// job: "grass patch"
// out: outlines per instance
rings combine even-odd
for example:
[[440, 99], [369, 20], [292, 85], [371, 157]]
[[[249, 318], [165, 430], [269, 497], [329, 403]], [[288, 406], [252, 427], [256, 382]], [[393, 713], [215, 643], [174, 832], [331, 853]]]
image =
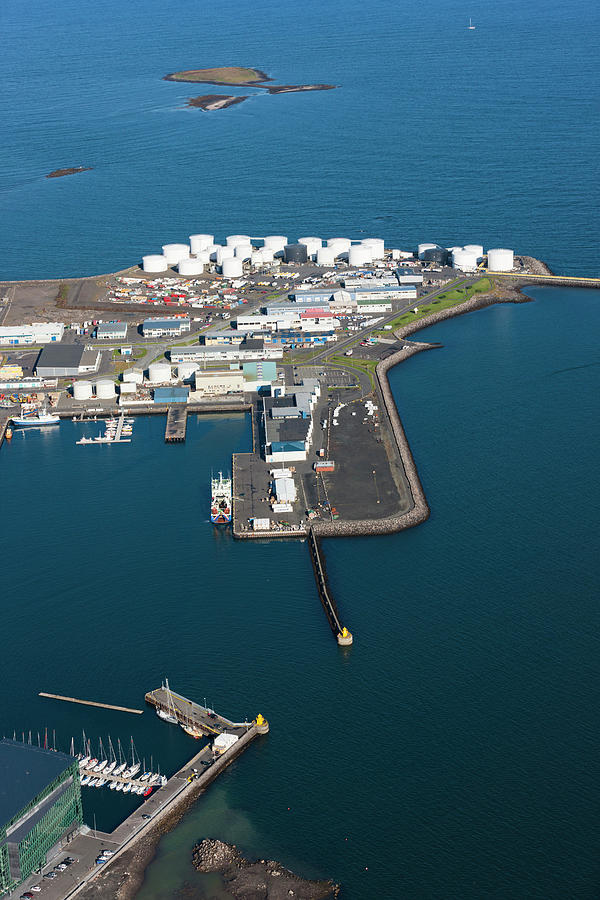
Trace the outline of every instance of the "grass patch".
[[[489, 278], [483, 277], [471, 285], [467, 285], [444, 292], [428, 303], [420, 305], [417, 300], [418, 313], [408, 312], [387, 324], [392, 324], [392, 332], [409, 324], [424, 318], [434, 313], [460, 305], [470, 299], [475, 294], [488, 292], [493, 288]], [[380, 331], [374, 333], [384, 335], [390, 332]]]
[[165, 76], [167, 80], [200, 83], [208, 83], [228, 85], [248, 85], [262, 82], [266, 80], [265, 74], [256, 69], [243, 67], [215, 67], [202, 69], [182, 71]]

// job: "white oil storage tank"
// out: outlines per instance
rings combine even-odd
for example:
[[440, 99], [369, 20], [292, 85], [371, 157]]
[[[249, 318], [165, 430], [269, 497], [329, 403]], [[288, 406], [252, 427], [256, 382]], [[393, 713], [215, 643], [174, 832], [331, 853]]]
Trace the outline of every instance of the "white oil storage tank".
[[142, 256], [142, 271], [149, 273], [159, 273], [167, 271], [168, 267], [168, 261], [164, 255], [154, 254], [149, 255]]
[[330, 247], [322, 247], [317, 250], [316, 261], [317, 265], [322, 266], [330, 266], [334, 265], [335, 257], [335, 250]]
[[221, 266], [221, 271], [224, 278], [238, 278], [242, 276], [243, 272], [243, 264], [241, 259], [237, 258], [232, 258], [228, 259], [224, 259]]
[[158, 362], [150, 364], [148, 371], [148, 379], [151, 384], [161, 384], [170, 382], [171, 378], [171, 366], [167, 363]]
[[137, 385], [133, 382], [125, 381], [119, 384], [119, 392], [121, 395], [128, 394], [134, 394], [137, 389]]
[[204, 269], [204, 264], [199, 258], [189, 258], [179, 261], [178, 268], [179, 274], [183, 276], [195, 276], [203, 273]]
[[227, 246], [234, 247], [239, 243], [246, 244], [251, 243], [251, 237], [247, 235], [231, 235], [226, 237], [226, 242]]
[[108, 379], [102, 379], [97, 381], [95, 385], [96, 397], [99, 399], [113, 399], [115, 395], [115, 386], [114, 382]]
[[190, 245], [191, 253], [195, 255], [198, 253], [206, 250], [214, 244], [214, 235], [206, 234], [196, 234], [194, 235], [190, 235], [189, 239]]
[[482, 245], [468, 244], [469, 245], [464, 245], [463, 249], [472, 253], [477, 256], [480, 261], [484, 255], [484, 249]]
[[365, 247], [360, 244], [350, 246], [348, 253], [348, 262], [351, 267], [361, 267], [369, 264], [372, 260], [369, 247]]
[[477, 269], [478, 261], [477, 255], [470, 251], [463, 248], [452, 251], [452, 267], [467, 272], [474, 271]]
[[310, 259], [315, 259], [316, 255], [318, 251], [322, 246], [322, 242], [321, 238], [315, 237], [303, 237], [298, 239], [298, 244], [304, 244], [307, 248], [307, 254]]
[[251, 244], [237, 244], [234, 249], [235, 257], [242, 260], [242, 261], [251, 259], [253, 251], [253, 248]]
[[374, 259], [383, 259], [385, 255], [385, 244], [383, 239], [369, 238], [361, 241], [361, 246], [370, 248], [372, 257]]
[[488, 270], [499, 272], [510, 272], [514, 267], [514, 251], [510, 249], [500, 248], [488, 249]]
[[235, 251], [233, 246], [229, 246], [225, 247], [218, 247], [216, 251], [216, 261], [217, 265], [221, 266], [225, 260], [234, 258]]
[[423, 255], [426, 250], [434, 249], [438, 247], [438, 245], [434, 243], [419, 243], [417, 249], [417, 255], [419, 259], [423, 259]]
[[137, 384], [141, 384], [143, 381], [143, 371], [134, 369], [130, 369], [125, 371], [122, 375], [122, 381]]
[[92, 398], [92, 382], [85, 380], [80, 381], [73, 382], [73, 396], [75, 400], [87, 400]]
[[200, 369], [199, 363], [184, 363], [177, 366], [177, 376], [178, 380], [183, 381], [190, 378], [194, 373]]
[[182, 244], [174, 243], [162, 246], [163, 253], [170, 267], [177, 264], [181, 261], [180, 260], [188, 258], [190, 254], [190, 246], [187, 244]]
[[275, 253], [283, 252], [284, 248], [289, 242], [287, 236], [279, 235], [271, 235], [263, 237], [264, 247], [270, 249]]
[[336, 257], [349, 251], [352, 243], [350, 239], [337, 237], [339, 238], [331, 238], [327, 240], [327, 246], [333, 249]]

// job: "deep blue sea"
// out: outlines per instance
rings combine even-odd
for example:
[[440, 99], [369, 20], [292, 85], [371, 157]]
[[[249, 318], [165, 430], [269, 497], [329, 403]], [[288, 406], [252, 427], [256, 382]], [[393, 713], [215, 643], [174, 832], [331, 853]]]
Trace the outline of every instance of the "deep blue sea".
[[[219, 780], [160, 846], [139, 900], [218, 895], [214, 881], [198, 878], [189, 865], [191, 845], [204, 835], [234, 841], [249, 855], [273, 857], [305, 875], [339, 879], [345, 900], [596, 900], [600, 894], [600, 659], [597, 540], [600, 517], [597, 478], [600, 293], [534, 288], [532, 304], [494, 307], [421, 332], [444, 345], [393, 370], [392, 384], [433, 514], [425, 525], [397, 536], [325, 543], [332, 584], [356, 642], [349, 654], [337, 651], [318, 600], [305, 544], [247, 546], [213, 530], [207, 520], [209, 474], [250, 443], [249, 422], [241, 417], [192, 419], [184, 446], [165, 446], [161, 418], [137, 419], [131, 446], [78, 447], [74, 441], [95, 426], [65, 423], [59, 429], [18, 435], [0, 450], [3, 702], [0, 733], [55, 731], [60, 747], [81, 736], [120, 739], [169, 773], [191, 754], [193, 741], [148, 713], [136, 717], [38, 699], [42, 690], [141, 708], [144, 694], [167, 674], [173, 687], [238, 719], [264, 712], [273, 726]], [[409, 247], [423, 240], [511, 247], [543, 258], [557, 271], [599, 275], [599, 9], [593, 2], [498, 2], [470, 8], [435, 0], [426, 7], [383, 2], [230, 3], [225, 7], [153, 0], [96, 3], [5, 0], [1, 5], [0, 278], [37, 278], [111, 271], [194, 232], [384, 237], [389, 245]], [[186, 99], [205, 89], [161, 81], [168, 71], [221, 64], [256, 65], [281, 83], [331, 82], [337, 91], [275, 96], [251, 88], [252, 99], [223, 112], [182, 109]], [[110, 829], [136, 801], [98, 791], [85, 794], [87, 820]], [[55, 181], [43, 178], [53, 168], [90, 164], [95, 170]]]

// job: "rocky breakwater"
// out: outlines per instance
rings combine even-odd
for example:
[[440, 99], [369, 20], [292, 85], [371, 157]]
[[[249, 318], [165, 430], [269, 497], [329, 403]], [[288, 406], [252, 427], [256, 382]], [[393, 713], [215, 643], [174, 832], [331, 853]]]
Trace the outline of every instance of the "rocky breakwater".
[[273, 860], [259, 860], [253, 863], [242, 856], [236, 846], [218, 840], [204, 839], [193, 848], [193, 864], [198, 871], [204, 873], [219, 873], [223, 880], [228, 896], [237, 900], [288, 900], [325, 900], [338, 897], [340, 886], [330, 880], [322, 881], [304, 879], [292, 873]]
[[[436, 324], [442, 321], [499, 303], [518, 303], [531, 302], [529, 298], [520, 293], [519, 289], [508, 287], [484, 294], [476, 294], [469, 299], [454, 306], [433, 313], [406, 325], [394, 331], [395, 338], [401, 340], [418, 331]], [[427, 345], [423, 344], [420, 349], [429, 349], [437, 345], [431, 344]]]
[[376, 377], [387, 425], [393, 439], [393, 449], [397, 454], [403, 475], [409, 487], [412, 503], [410, 510], [398, 515], [380, 519], [370, 519], [351, 521], [318, 522], [311, 526], [317, 537], [357, 536], [395, 533], [418, 525], [427, 520], [430, 512], [414, 460], [394, 399], [387, 376], [389, 369], [418, 353], [431, 348], [436, 345], [424, 344], [416, 344], [399, 351], [380, 361], [376, 368]]

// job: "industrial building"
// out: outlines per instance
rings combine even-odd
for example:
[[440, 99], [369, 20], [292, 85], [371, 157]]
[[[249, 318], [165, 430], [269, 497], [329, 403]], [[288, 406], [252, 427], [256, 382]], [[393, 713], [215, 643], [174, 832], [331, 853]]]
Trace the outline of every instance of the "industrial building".
[[423, 284], [423, 273], [415, 271], [409, 267], [398, 267], [396, 271], [397, 279], [400, 284]]
[[246, 385], [243, 371], [239, 369], [232, 370], [210, 371], [210, 372], [199, 370], [194, 373], [195, 387], [195, 394], [200, 396], [192, 397], [191, 399], [200, 399], [201, 397], [210, 396], [223, 395], [231, 393], [242, 393], [245, 389]]
[[127, 323], [123, 322], [112, 322], [110, 323], [99, 323], [96, 329], [96, 338], [100, 340], [126, 340], [127, 336]]
[[59, 849], [61, 842], [77, 833], [82, 823], [82, 806], [78, 764], [76, 759], [63, 753], [43, 749], [24, 743], [3, 739], [0, 743], [0, 895], [14, 889], [33, 873], [40, 870]]
[[267, 346], [263, 339], [248, 338], [240, 342], [238, 334], [238, 343], [229, 345], [206, 346], [171, 348], [170, 357], [172, 363], [179, 364], [193, 362], [208, 362], [246, 360], [277, 359], [283, 357], [283, 350], [281, 346]]
[[182, 317], [180, 318], [165, 318], [147, 319], [142, 324], [142, 332], [144, 337], [163, 337], [161, 336], [175, 337], [180, 335], [185, 332], [189, 332], [191, 328], [191, 323], [189, 318]]
[[94, 349], [87, 349], [80, 345], [75, 344], [61, 345], [55, 345], [51, 344], [43, 348], [40, 353], [35, 368], [35, 374], [39, 377], [74, 377], [84, 374], [98, 371], [101, 359], [101, 351]]
[[31, 325], [24, 325], [4, 326], [0, 327], [0, 345], [12, 345], [10, 346], [43, 344], [61, 341], [64, 333], [64, 323], [34, 323]]
[[154, 389], [153, 394], [154, 404], [160, 404], [187, 403], [189, 396], [189, 387], [180, 387], [172, 386], [170, 387], [158, 387]]
[[307, 459], [312, 439], [313, 429], [312, 411], [320, 394], [320, 382], [316, 379], [304, 379], [301, 385], [294, 386], [293, 392], [287, 393], [283, 386], [277, 386], [277, 396], [263, 397], [262, 421], [265, 459], [268, 462], [283, 462], [302, 461]]
[[273, 333], [266, 341], [267, 346], [271, 345], [296, 349], [309, 347], [323, 345], [330, 341], [335, 341], [335, 333], [333, 330], [313, 333], [296, 330], [282, 330]]

